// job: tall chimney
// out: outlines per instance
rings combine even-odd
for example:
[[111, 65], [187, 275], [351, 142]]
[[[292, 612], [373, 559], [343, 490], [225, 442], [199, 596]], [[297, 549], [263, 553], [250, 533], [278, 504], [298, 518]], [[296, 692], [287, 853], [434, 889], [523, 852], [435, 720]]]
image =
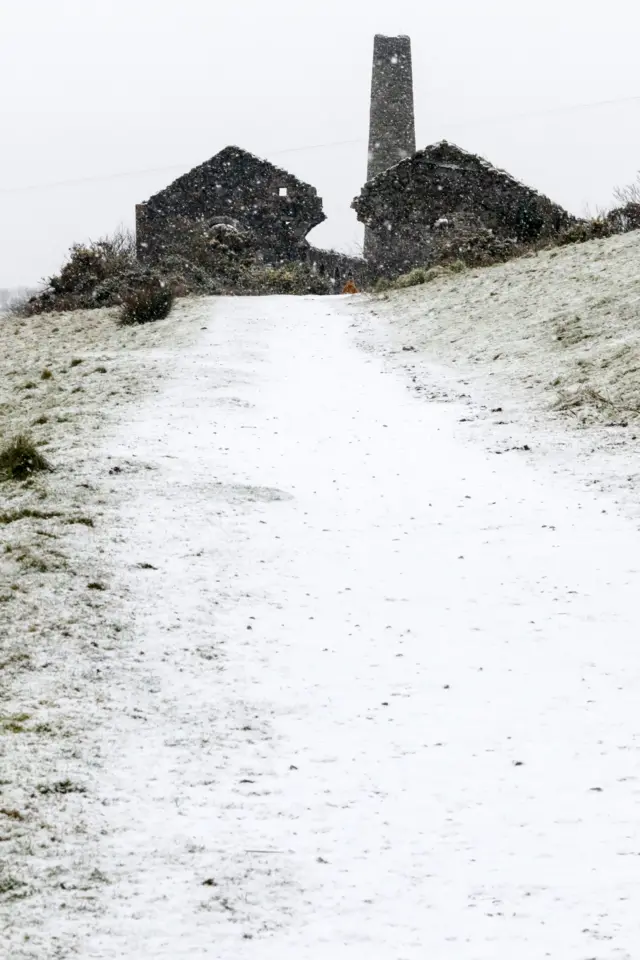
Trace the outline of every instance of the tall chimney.
[[[411, 41], [408, 36], [390, 37], [375, 35], [371, 92], [369, 146], [367, 179], [370, 180], [387, 169], [416, 152], [414, 104]], [[365, 228], [364, 247], [364, 258], [374, 261], [379, 253], [379, 244], [369, 228]]]
[[369, 151], [368, 160], [368, 180], [416, 152], [411, 40], [408, 36], [390, 37], [375, 35], [371, 95]]

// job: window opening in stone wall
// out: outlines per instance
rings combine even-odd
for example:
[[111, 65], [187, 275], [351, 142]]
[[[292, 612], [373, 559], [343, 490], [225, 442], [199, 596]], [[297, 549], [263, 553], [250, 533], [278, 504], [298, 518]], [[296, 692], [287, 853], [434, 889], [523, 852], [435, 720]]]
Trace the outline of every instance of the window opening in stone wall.
[[288, 191], [287, 187], [280, 187], [279, 190], [279, 196], [282, 197], [287, 197], [288, 195]]

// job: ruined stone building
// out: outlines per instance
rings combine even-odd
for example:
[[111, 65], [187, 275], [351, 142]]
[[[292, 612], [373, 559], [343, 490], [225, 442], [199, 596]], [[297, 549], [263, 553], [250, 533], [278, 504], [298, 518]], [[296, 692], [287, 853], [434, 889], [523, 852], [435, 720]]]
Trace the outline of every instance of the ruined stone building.
[[283, 170], [235, 146], [229, 146], [205, 163], [193, 169], [147, 201], [136, 206], [136, 233], [138, 257], [144, 261], [153, 261], [173, 249], [176, 233], [188, 232], [189, 224], [233, 223], [250, 232], [265, 262], [275, 264], [300, 258], [307, 234], [326, 219], [316, 189]]
[[568, 225], [573, 219], [558, 205], [481, 158], [444, 141], [419, 151], [409, 158], [389, 168], [366, 184], [352, 205], [368, 233], [367, 255], [378, 274], [390, 276], [420, 266], [428, 266], [456, 258], [471, 263], [514, 255], [518, 245], [555, 234]]
[[316, 190], [289, 173], [232, 145], [136, 207], [137, 245], [139, 259], [152, 262], [192, 241], [199, 228], [241, 228], [250, 239], [253, 253], [269, 265], [298, 260], [333, 281], [335, 290], [351, 275], [361, 286], [377, 276], [393, 276], [417, 267], [461, 259], [471, 265], [515, 256], [525, 243], [550, 236], [565, 228], [574, 219], [550, 200], [479, 157], [444, 141], [416, 152], [412, 56], [410, 38], [375, 35], [371, 88], [368, 181], [352, 205], [365, 228], [365, 260], [311, 247], [306, 238], [311, 230], [326, 219]]
[[454, 258], [477, 263], [514, 255], [522, 244], [560, 231], [573, 219], [556, 204], [481, 158], [443, 141], [416, 153], [415, 121], [411, 45], [410, 38], [377, 36], [374, 41], [371, 89], [368, 181], [352, 205], [365, 228], [365, 256], [374, 274], [392, 276], [418, 266], [428, 266]]

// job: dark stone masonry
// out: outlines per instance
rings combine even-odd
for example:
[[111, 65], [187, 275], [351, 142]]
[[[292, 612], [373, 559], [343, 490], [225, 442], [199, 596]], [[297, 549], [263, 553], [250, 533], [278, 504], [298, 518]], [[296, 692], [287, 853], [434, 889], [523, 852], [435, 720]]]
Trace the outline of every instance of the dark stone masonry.
[[340, 293], [345, 283], [349, 280], [353, 280], [359, 289], [365, 288], [376, 279], [367, 261], [363, 258], [355, 257], [336, 251], [320, 249], [309, 245], [306, 254], [306, 262], [315, 273], [330, 280], [336, 293]]
[[[367, 180], [370, 181], [390, 167], [413, 155], [416, 149], [412, 59], [410, 38], [406, 36], [392, 37], [376, 35], [374, 39], [373, 65], [372, 70]], [[364, 249], [365, 257], [370, 258], [375, 241], [365, 229]]]
[[173, 250], [176, 234], [184, 234], [191, 224], [231, 223], [249, 231], [264, 261], [273, 264], [304, 258], [307, 233], [326, 219], [316, 189], [287, 172], [235, 146], [229, 146], [205, 163], [193, 169], [147, 201], [136, 206], [136, 233], [138, 258], [152, 263]]
[[225, 230], [227, 248], [237, 239], [257, 262], [275, 266], [291, 262], [301, 263], [330, 282], [330, 287], [338, 293], [350, 278], [362, 289], [378, 277], [393, 277], [412, 269], [461, 260], [468, 265], [480, 265], [517, 256], [531, 243], [552, 238], [577, 221], [555, 203], [480, 157], [444, 141], [416, 152], [411, 38], [375, 35], [371, 89], [368, 181], [351, 205], [365, 228], [364, 260], [312, 247], [306, 239], [311, 230], [326, 219], [316, 189], [276, 166], [232, 145], [136, 207], [138, 259], [152, 264], [180, 252], [188, 259], [198, 243], [212, 243]]
[[352, 205], [368, 233], [367, 257], [375, 274], [393, 276], [419, 266], [429, 266], [457, 259], [472, 265], [512, 257], [524, 244], [555, 236], [575, 220], [558, 205], [481, 158], [443, 141], [420, 151], [383, 172], [366, 184]]
[[409, 36], [391, 37], [376, 35], [374, 41], [371, 93], [369, 145], [367, 179], [370, 180], [398, 162], [413, 155], [416, 149], [411, 42]]

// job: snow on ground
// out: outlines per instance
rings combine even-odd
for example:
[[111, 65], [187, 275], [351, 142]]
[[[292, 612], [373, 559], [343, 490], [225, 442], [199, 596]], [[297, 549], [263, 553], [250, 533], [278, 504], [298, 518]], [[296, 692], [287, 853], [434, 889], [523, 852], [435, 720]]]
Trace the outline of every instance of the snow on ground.
[[[125, 426], [128, 408], [143, 394], [152, 398], [165, 375], [166, 359], [160, 345], [170, 337], [174, 346], [186, 343], [198, 332], [185, 301], [168, 321], [146, 327], [118, 329], [114, 311], [104, 310], [20, 319], [0, 314], [0, 446], [22, 431], [30, 433], [56, 469], [27, 484], [0, 484], [0, 916], [0, 956], [20, 957], [45, 910], [62, 908], [69, 888], [86, 887], [86, 896], [103, 881], [90, 855], [97, 833], [85, 817], [85, 793], [99, 759], [91, 734], [95, 727], [108, 722], [109, 646], [130, 635], [116, 599], [104, 589], [107, 571], [103, 542], [110, 503], [130, 474], [146, 468], [134, 455], [117, 469], [125, 471], [122, 480], [109, 472], [113, 466], [99, 449], [112, 423]], [[57, 957], [52, 943], [37, 956]]]
[[362, 300], [354, 324], [344, 299], [205, 300], [185, 307], [183, 344], [140, 352], [139, 370], [162, 372], [161, 391], [109, 418], [98, 440], [83, 466], [94, 488], [81, 503], [102, 509], [84, 556], [99, 563], [103, 586], [92, 608], [69, 596], [69, 609], [85, 635], [74, 649], [64, 643], [55, 665], [59, 702], [66, 684], [65, 737], [51, 739], [49, 761], [87, 793], [30, 793], [16, 768], [2, 788], [25, 821], [10, 821], [32, 845], [13, 843], [4, 869], [32, 886], [5, 891], [1, 906], [11, 960], [48, 957], [303, 960], [326, 958], [500, 960], [565, 957], [632, 958], [640, 938], [637, 898], [640, 662], [636, 654], [637, 529], [611, 499], [570, 476], [577, 447], [558, 441], [553, 458], [524, 450], [491, 450], [495, 424], [465, 435], [470, 401], [424, 402], [428, 391], [442, 399], [441, 370], [418, 369], [434, 386], [415, 392], [390, 349], [385, 322], [367, 316]]
[[[638, 450], [640, 424], [640, 231], [617, 237], [544, 252], [486, 269], [471, 270], [403, 291], [373, 298], [367, 303], [363, 323], [370, 341], [367, 317], [370, 309], [388, 323], [376, 331], [376, 347], [409, 373], [414, 389], [433, 399], [455, 399], [466, 404], [466, 431], [499, 452], [527, 444], [534, 447], [537, 460], [544, 457], [553, 469], [567, 468], [587, 484], [614, 494], [626, 511], [640, 517]], [[349, 312], [358, 316], [362, 302], [358, 297]]]

